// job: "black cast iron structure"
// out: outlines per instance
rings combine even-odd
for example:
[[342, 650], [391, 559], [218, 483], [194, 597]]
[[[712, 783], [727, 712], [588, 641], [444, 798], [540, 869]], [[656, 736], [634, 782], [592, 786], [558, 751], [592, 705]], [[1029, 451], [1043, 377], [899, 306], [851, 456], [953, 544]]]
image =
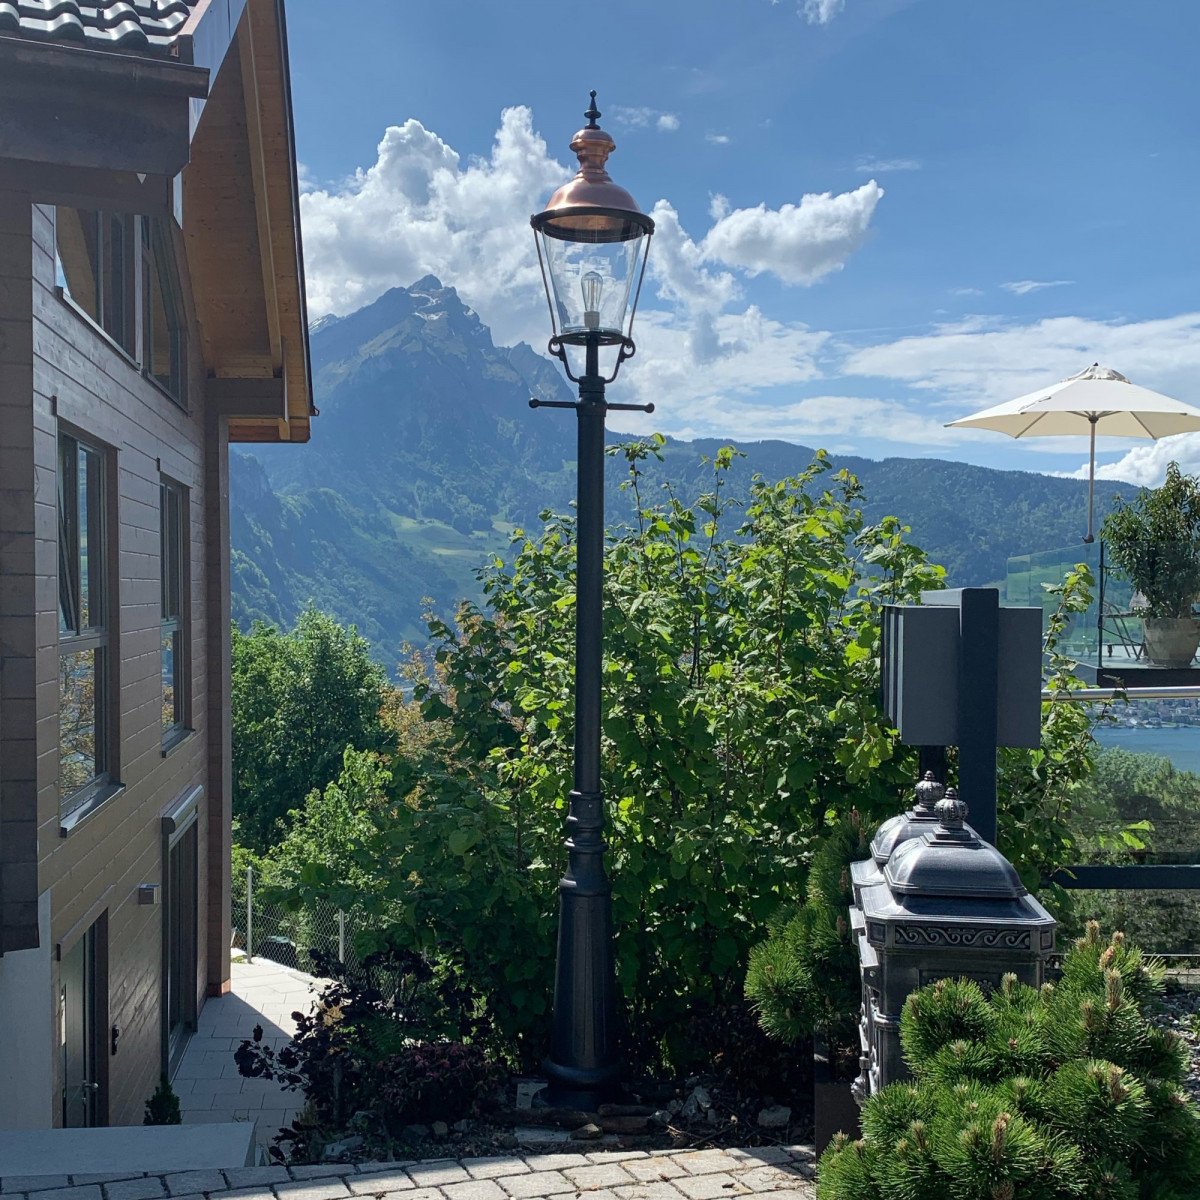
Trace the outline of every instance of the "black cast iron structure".
[[[611, 888], [604, 866], [605, 814], [601, 775], [601, 683], [602, 679], [605, 417], [610, 410], [653, 412], [653, 405], [609, 404], [604, 390], [635, 349], [630, 333], [654, 222], [607, 175], [603, 164], [614, 143], [598, 126], [594, 91], [587, 124], [570, 143], [580, 157], [580, 175], [556, 193], [545, 211], [532, 217], [554, 330], [548, 346], [578, 388], [578, 401], [530, 401], [531, 407], [573, 408], [577, 416], [577, 539], [575, 637], [574, 787], [569, 796], [566, 829], [567, 868], [559, 884], [559, 922], [551, 1052], [544, 1066], [549, 1079], [548, 1098], [552, 1104], [589, 1110], [620, 1091], [619, 1020], [612, 937]], [[628, 272], [622, 279], [611, 268], [616, 259], [595, 263], [582, 257], [588, 247], [619, 248], [620, 243], [635, 243], [622, 261]], [[618, 307], [600, 308], [602, 287], [625, 289]], [[583, 350], [583, 373], [574, 375], [566, 352], [569, 346]], [[610, 375], [602, 373], [599, 360], [604, 347], [618, 350]], [[571, 313], [573, 286], [582, 283], [583, 311]], [[624, 319], [634, 279], [633, 311]], [[562, 252], [546, 239], [569, 244]]]

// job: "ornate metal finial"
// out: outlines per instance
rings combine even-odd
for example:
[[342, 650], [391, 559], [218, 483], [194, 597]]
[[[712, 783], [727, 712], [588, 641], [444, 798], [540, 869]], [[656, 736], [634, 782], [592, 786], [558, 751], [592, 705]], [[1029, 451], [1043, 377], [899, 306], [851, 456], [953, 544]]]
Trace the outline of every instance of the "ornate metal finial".
[[916, 811], [923, 814], [934, 815], [935, 807], [945, 794], [945, 790], [942, 784], [937, 782], [932, 771], [926, 771], [916, 786]]
[[590, 99], [591, 101], [589, 109], [585, 111], [584, 116], [589, 119], [587, 128], [598, 128], [597, 120], [602, 114], [596, 109], [596, 98], [597, 94], [595, 90], [590, 90]]
[[962, 830], [969, 809], [964, 801], [960, 800], [956, 789], [951, 788], [946, 791], [944, 798], [938, 801], [935, 807], [941, 827], [948, 830]]

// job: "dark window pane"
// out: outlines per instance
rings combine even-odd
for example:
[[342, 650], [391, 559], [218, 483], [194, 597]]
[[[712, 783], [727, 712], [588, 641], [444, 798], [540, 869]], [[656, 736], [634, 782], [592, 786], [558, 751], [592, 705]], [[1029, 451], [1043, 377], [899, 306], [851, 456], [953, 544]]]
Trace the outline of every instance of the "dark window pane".
[[104, 769], [102, 748], [103, 738], [98, 722], [98, 698], [104, 694], [104, 650], [89, 649], [61, 655], [59, 699], [60, 725], [60, 798], [65, 799], [78, 791], [98, 776]]
[[78, 447], [74, 439], [63, 436], [59, 445], [59, 486], [58, 505], [59, 527], [59, 591], [60, 633], [78, 633], [80, 628], [78, 599], [79, 591], [78, 513], [77, 502], [78, 496], [76, 479], [78, 458]]
[[99, 262], [97, 213], [59, 207], [56, 211], [56, 263], [57, 283], [77, 306], [99, 324], [101, 320], [98, 274], [97, 270]]
[[168, 490], [168, 503], [167, 508], [171, 541], [169, 554], [166, 559], [165, 568], [167, 587], [168, 608], [167, 617], [180, 618], [182, 611], [182, 561], [184, 541], [183, 530], [182, 494], [180, 489], [171, 486]]
[[144, 279], [145, 299], [145, 344], [146, 370], [177, 399], [182, 395], [183, 341], [178, 291], [166, 236], [160, 227], [155, 227], [153, 234], [144, 239], [145, 273]]
[[133, 323], [131, 319], [133, 270], [133, 250], [129, 235], [129, 217], [59, 206], [56, 210], [56, 281], [70, 299], [129, 353], [133, 350]]
[[128, 349], [130, 344], [127, 304], [130, 258], [126, 244], [126, 228], [124, 218], [110, 216], [105, 219], [104, 257], [101, 273], [102, 297], [102, 326], [115, 340]]

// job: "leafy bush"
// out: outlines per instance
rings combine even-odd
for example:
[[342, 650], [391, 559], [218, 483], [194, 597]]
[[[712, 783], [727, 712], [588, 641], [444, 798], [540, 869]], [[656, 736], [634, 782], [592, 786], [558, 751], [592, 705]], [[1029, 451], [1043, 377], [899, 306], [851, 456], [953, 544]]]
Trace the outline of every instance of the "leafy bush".
[[[853, 805], [870, 821], [888, 815], [914, 770], [911, 752], [902, 755], [878, 705], [878, 644], [881, 604], [911, 601], [941, 579], [893, 517], [869, 526], [861, 515], [859, 483], [820, 455], [808, 471], [777, 483], [756, 479], [740, 516], [725, 500], [725, 479], [735, 454], [722, 449], [710, 465], [709, 488], [688, 504], [668, 489], [656, 504], [641, 495], [643, 462], [660, 454], [662, 438], [628, 445], [630, 525], [609, 532], [606, 551], [603, 753], [618, 978], [627, 1004], [630, 1038], [642, 1066], [690, 1058], [692, 1014], [739, 1002], [747, 954], [780, 904], [802, 886], [815, 837]], [[575, 555], [573, 517], [546, 514], [538, 536], [517, 535], [511, 564], [497, 559], [481, 574], [487, 609], [465, 608], [456, 629], [431, 620], [436, 662], [414, 682], [428, 740], [375, 777], [369, 806], [373, 829], [351, 852], [367, 884], [355, 889], [323, 862], [307, 862], [290, 883], [293, 904], [322, 898], [344, 908], [359, 900], [373, 911], [377, 935], [436, 957], [486, 1008], [502, 1051], [527, 1065], [542, 1054], [552, 987], [555, 924], [566, 797], [571, 787]]]
[[954, 1200], [1069, 1200], [1182, 1200], [1193, 1195], [1200, 1164], [1200, 1116], [1179, 1089], [1187, 1067], [1181, 1039], [1150, 1024], [1142, 1012], [1162, 986], [1162, 971], [1116, 933], [1106, 943], [1094, 923], [1064, 958], [1061, 981], [1034, 990], [1007, 975], [998, 991], [987, 998], [973, 980], [943, 980], [910, 995], [901, 1016], [901, 1041], [914, 1081], [893, 1083], [868, 1099], [863, 1111], [863, 1139], [854, 1143], [839, 1135], [820, 1161], [819, 1200], [919, 1200], [953, 1196]]
[[322, 959], [318, 971], [330, 977], [310, 1013], [295, 1013], [296, 1034], [279, 1050], [265, 1043], [261, 1025], [234, 1052], [239, 1071], [245, 1077], [277, 1080], [287, 1090], [302, 1089], [306, 1103], [303, 1117], [277, 1136], [274, 1156], [312, 1156], [325, 1144], [351, 1131], [364, 1136], [370, 1149], [385, 1153], [402, 1137], [405, 1124], [438, 1120], [454, 1121], [473, 1113], [488, 1093], [495, 1072], [479, 1041], [461, 1039], [482, 1033], [468, 1000], [418, 955], [394, 949], [367, 958], [362, 977], [351, 977], [336, 960]]
[[310, 607], [301, 615], [295, 629], [287, 634], [257, 622], [249, 634], [233, 630], [231, 687], [233, 764], [233, 810], [241, 842], [264, 854], [274, 842], [289, 811], [298, 808], [312, 789], [322, 789], [337, 776], [347, 745], [360, 750], [383, 749], [390, 743], [379, 714], [387, 693], [385, 672], [370, 659], [368, 645], [353, 627], [341, 627], [330, 616]]
[[1177, 462], [1170, 463], [1162, 486], [1141, 491], [1131, 502], [1117, 496], [1115, 507], [1104, 520], [1101, 532], [1110, 563], [1120, 569], [1144, 600], [1146, 615], [1158, 618], [1189, 618], [1200, 591], [1200, 479], [1182, 473]]

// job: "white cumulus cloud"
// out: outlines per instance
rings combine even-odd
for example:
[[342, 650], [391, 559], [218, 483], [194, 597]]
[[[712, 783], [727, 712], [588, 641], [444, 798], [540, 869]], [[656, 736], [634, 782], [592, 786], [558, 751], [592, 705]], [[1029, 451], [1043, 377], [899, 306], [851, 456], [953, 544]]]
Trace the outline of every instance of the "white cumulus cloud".
[[714, 132], [709, 132], [705, 134], [705, 140], [714, 145], [728, 145], [731, 141], [730, 136], [722, 133]]
[[501, 342], [526, 338], [542, 304], [541, 285], [528, 218], [571, 173], [548, 153], [544, 140], [534, 131], [528, 108], [505, 109], [489, 157], [463, 163], [454, 149], [415, 119], [388, 128], [379, 144], [376, 162], [339, 188], [312, 190], [301, 197], [309, 307], [314, 318], [330, 312], [343, 314], [369, 302], [393, 285], [407, 285], [428, 272], [455, 286], [486, 319]]
[[[339, 185], [314, 186], [300, 197], [311, 318], [345, 314], [372, 301], [389, 288], [432, 273], [459, 292], [503, 345], [523, 340], [542, 347], [548, 334], [544, 294], [528, 219], [574, 171], [550, 153], [525, 107], [504, 110], [489, 155], [467, 159], [415, 118], [385, 130], [375, 162]], [[774, 321], [744, 299], [743, 284], [750, 277], [769, 272], [788, 284], [810, 284], [842, 266], [863, 241], [882, 190], [873, 181], [850, 193], [803, 196], [798, 204], [736, 208], [723, 196], [712, 196], [707, 228], [690, 234], [669, 199], [660, 199], [650, 211], [657, 224], [636, 332], [640, 353], [622, 370], [622, 387], [660, 407], [650, 425], [674, 432], [697, 402], [735, 394], [747, 397], [777, 387], [819, 379], [830, 336], [797, 323]], [[662, 115], [650, 114], [643, 127], [654, 128]]]
[[702, 258], [740, 269], [752, 276], [769, 271], [788, 284], [810, 284], [840, 267], [865, 240], [872, 215], [885, 192], [873, 179], [854, 191], [838, 194], [825, 193], [804, 195], [799, 205], [787, 204], [778, 209], [768, 209], [765, 205], [733, 210], [720, 217], [706, 235], [701, 246]]
[[672, 113], [662, 113], [657, 116], [655, 124], [658, 130], [662, 132], [676, 132], [680, 127], [680, 120], [678, 116]]
[[[1097, 465], [1096, 478], [1129, 482], [1140, 486], [1153, 487], [1160, 485], [1165, 478], [1167, 466], [1176, 461], [1184, 471], [1192, 473], [1200, 472], [1200, 434], [1182, 434], [1134, 446], [1115, 462]], [[1088, 465], [1085, 461], [1079, 468], [1069, 473], [1072, 478], [1088, 478]]]

